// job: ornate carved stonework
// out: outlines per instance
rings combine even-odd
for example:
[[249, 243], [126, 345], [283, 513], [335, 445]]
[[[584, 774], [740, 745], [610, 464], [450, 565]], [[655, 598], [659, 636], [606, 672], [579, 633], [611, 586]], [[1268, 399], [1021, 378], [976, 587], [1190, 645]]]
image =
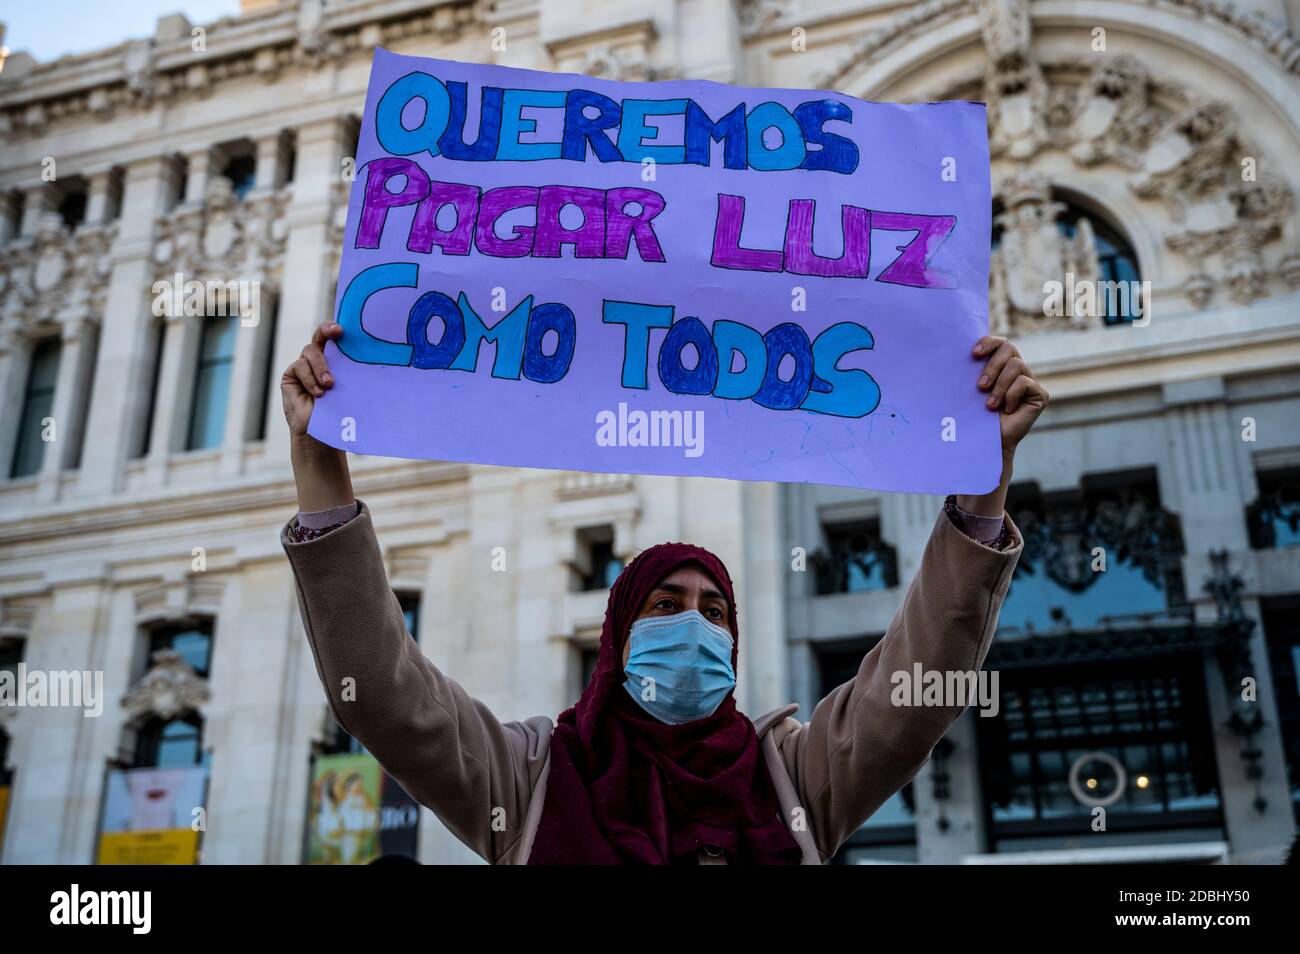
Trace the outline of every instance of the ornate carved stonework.
[[1041, 572], [1068, 592], [1083, 593], [1102, 578], [1093, 568], [1094, 547], [1103, 547], [1109, 560], [1137, 568], [1148, 582], [1161, 590], [1173, 582], [1169, 576], [1179, 574], [1178, 557], [1183, 550], [1181, 529], [1177, 516], [1164, 509], [1146, 493], [1125, 489], [1093, 501], [1082, 499], [1071, 504], [1057, 501], [1049, 507], [1018, 509], [1013, 517], [1026, 543], [1018, 573]]
[[738, 15], [742, 32], [747, 36], [753, 36], [773, 27], [788, 14], [798, 9], [797, 0], [741, 0], [738, 4]]
[[28, 239], [19, 239], [6, 246], [0, 258], [0, 327], [15, 333], [33, 333], [73, 321], [98, 320], [102, 313], [111, 265], [109, 253], [117, 231], [115, 224], [67, 229], [58, 213], [48, 212], [42, 216], [36, 234]]
[[187, 712], [200, 711], [210, 698], [209, 686], [174, 649], [161, 649], [154, 653], [149, 671], [134, 688], [123, 697], [122, 703], [129, 724], [136, 724], [156, 716], [165, 722]]
[[1140, 154], [1161, 120], [1161, 113], [1151, 102], [1151, 79], [1147, 70], [1137, 58], [1129, 54], [1120, 54], [1099, 63], [1079, 88], [1073, 102], [1069, 121], [1070, 155], [1081, 166], [1094, 166], [1109, 161], [1135, 171], [1141, 164]]
[[1050, 90], [1041, 68], [1030, 48], [1031, 40], [1027, 0], [978, 0], [977, 7], [983, 37], [989, 60], [984, 80], [984, 95], [989, 115], [991, 156], [1005, 155], [1018, 160], [1035, 154], [1047, 141]]
[[[1031, 26], [1024, 0], [979, 0], [982, 33], [989, 57], [983, 85], [989, 108], [991, 154], [1026, 162], [1051, 149], [1064, 148], [1079, 167], [1114, 166], [1136, 196], [1162, 204], [1177, 227], [1165, 236], [1168, 246], [1198, 266], [1182, 289], [1195, 308], [1207, 307], [1220, 285], [1241, 305], [1265, 296], [1273, 277], [1292, 289], [1300, 286], [1300, 244], [1295, 233], [1294, 200], [1289, 188], [1280, 181], [1242, 183], [1241, 156], [1254, 154], [1240, 143], [1235, 115], [1227, 104], [1168, 86], [1158, 86], [1140, 61], [1128, 55], [1101, 58], [1079, 79], [1080, 70], [1068, 64], [1039, 67], [1032, 45]], [[1003, 213], [1004, 242], [991, 263], [991, 320], [1005, 332], [1052, 326], [1041, 321], [1042, 282], [1073, 271], [1076, 278], [1097, 278], [1095, 250], [1083, 247], [1092, 240], [1082, 230], [1071, 244], [1055, 233], [1041, 197]], [[1036, 290], [1038, 313], [1024, 310], [1030, 291]], [[1281, 254], [1271, 262], [1268, 246], [1283, 243]]]
[[994, 334], [1018, 335], [1030, 331], [1064, 327], [1089, 328], [1092, 319], [1069, 311], [1070, 315], [1052, 316], [1045, 314], [1045, 283], [1052, 281], [1065, 282], [1067, 274], [1073, 274], [1076, 282], [1096, 280], [1100, 277], [1093, 232], [1086, 219], [1081, 219], [1073, 239], [1064, 235], [1055, 222], [1066, 206], [1052, 198], [1050, 184], [1045, 176], [1023, 169], [1003, 182], [997, 193], [1004, 207], [994, 221], [995, 229], [1001, 229], [1001, 242], [992, 252], [990, 263], [990, 325]]
[[1193, 103], [1179, 114], [1171, 118], [1157, 133], [1143, 157], [1141, 172], [1129, 183], [1136, 194], [1145, 198], [1157, 198], [1170, 205], [1178, 218], [1182, 217], [1188, 204], [1212, 193], [1223, 193], [1229, 178], [1229, 170], [1241, 153], [1236, 136], [1235, 121], [1228, 106], [1220, 101], [1202, 100]]
[[[987, 55], [981, 74], [968, 75], [926, 99], [984, 99], [988, 106], [991, 157], [1030, 165], [1042, 153], [1063, 149], [1080, 169], [1112, 167], [1137, 197], [1161, 204], [1176, 227], [1163, 236], [1169, 247], [1197, 265], [1195, 272], [1180, 285], [1194, 307], [1205, 308], [1220, 288], [1241, 304], [1267, 295], [1272, 281], [1291, 291], [1300, 287], [1300, 230], [1290, 189], [1281, 179], [1243, 184], [1241, 158], [1259, 154], [1240, 142], [1235, 115], [1227, 105], [1153, 78], [1144, 62], [1129, 54], [1043, 63], [1034, 47], [1032, 5], [1026, 0], [932, 0], [914, 6], [854, 43], [848, 56], [816, 79], [819, 85], [838, 86], [851, 72], [944, 23], [974, 14]], [[1082, 249], [1083, 236], [1068, 244], [1056, 231], [1041, 197], [1003, 212], [1004, 245], [991, 264], [991, 319], [1004, 330], [1059, 326], [1042, 316], [1042, 281], [1064, 277], [1050, 272], [1073, 265], [1076, 279], [1091, 273], [1095, 252]], [[1217, 0], [1149, 0], [1152, 4], [1219, 22], [1243, 34], [1281, 60], [1288, 72], [1300, 72], [1300, 42], [1278, 27]], [[1025, 309], [1031, 288], [1036, 300], [1032, 312]]]
[[581, 73], [590, 76], [615, 81], [648, 81], [659, 78], [649, 61], [647, 51], [643, 48], [617, 48], [606, 45], [589, 49], [585, 54], [581, 67]]
[[[1287, 188], [1276, 183], [1252, 183], [1239, 185], [1228, 193], [1232, 216], [1226, 224], [1191, 228], [1168, 235], [1169, 246], [1191, 260], [1203, 263], [1216, 254], [1222, 258], [1225, 268], [1222, 280], [1232, 300], [1239, 304], [1247, 304], [1265, 295], [1267, 281], [1271, 273], [1262, 255], [1262, 249], [1285, 235], [1294, 215], [1294, 196]], [[1194, 274], [1194, 283], [1187, 293], [1197, 308], [1204, 308], [1211, 302], [1216, 282], [1202, 267]], [[1292, 254], [1281, 259], [1276, 270], [1279, 278], [1290, 288], [1300, 287], [1300, 255]]]
[[204, 203], [180, 207], [158, 220], [153, 254], [159, 279], [168, 279], [179, 270], [187, 280], [261, 280], [278, 275], [282, 265], [287, 230], [282, 216], [291, 196], [288, 188], [272, 192], [254, 191], [241, 200], [235, 196], [230, 180], [218, 175], [209, 181]]

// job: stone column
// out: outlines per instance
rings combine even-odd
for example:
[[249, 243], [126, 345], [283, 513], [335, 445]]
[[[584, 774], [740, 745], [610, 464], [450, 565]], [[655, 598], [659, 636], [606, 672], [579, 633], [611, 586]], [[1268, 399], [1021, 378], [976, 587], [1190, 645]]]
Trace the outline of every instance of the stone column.
[[[176, 188], [175, 163], [160, 155], [133, 163], [127, 167], [118, 233], [111, 255], [113, 261], [105, 304], [101, 346], [92, 394], [78, 490], [82, 497], [105, 496], [119, 491], [124, 484], [127, 459], [136, 450], [150, 400], [153, 318], [150, 309], [154, 264], [152, 259], [154, 224], [174, 197]], [[168, 406], [169, 396], [157, 401], [159, 409]]]
[[[235, 319], [239, 322], [232, 365], [230, 390], [221, 455], [220, 471], [224, 476], [242, 472], [244, 446], [253, 433], [251, 418], [261, 410], [266, 383], [260, 380], [261, 370], [265, 363], [265, 338], [269, 329], [271, 308], [267, 301], [261, 299], [256, 316], [247, 321], [241, 317]], [[259, 299], [267, 293], [263, 287]]]
[[167, 465], [172, 454], [184, 449], [193, 395], [193, 375], [202, 330], [202, 318], [182, 315], [165, 315], [161, 332], [163, 339], [156, 379], [157, 387], [146, 467], [150, 486], [161, 486], [166, 483]]
[[43, 214], [53, 210], [53, 192], [46, 182], [25, 191], [26, 199], [23, 210], [20, 233], [22, 238], [30, 238], [36, 235]]
[[58, 370], [51, 416], [55, 423], [55, 440], [46, 448], [38, 486], [38, 502], [49, 503], [60, 499], [62, 472], [76, 465], [76, 452], [81, 440], [86, 404], [86, 389], [91, 376], [95, 356], [96, 334], [93, 324], [85, 314], [70, 316], [64, 319]]
[[[282, 285], [278, 292], [281, 303], [271, 361], [272, 376], [290, 364], [308, 341], [314, 328], [333, 314], [333, 295], [337, 274], [334, 249], [337, 240], [330, 229], [337, 202], [346, 202], [347, 194], [341, 164], [347, 142], [344, 118], [336, 117], [306, 124], [296, 129], [297, 157], [292, 199], [286, 211], [287, 232]], [[278, 400], [271, 400], [268, 405], [265, 450], [266, 467], [288, 477], [289, 443]]]
[[93, 227], [105, 225], [109, 218], [112, 183], [112, 174], [110, 169], [102, 169], [87, 173], [88, 191], [86, 213], [83, 227]]
[[[945, 736], [953, 747], [943, 766], [948, 775], [948, 798], [941, 803], [935, 799], [935, 763], [933, 757], [924, 765], [913, 781], [914, 801], [916, 808], [917, 861], [923, 864], [960, 864], [965, 856], [982, 853], [984, 849], [984, 810], [976, 745], [976, 733], [979, 710], [971, 708], [961, 716]], [[946, 819], [946, 830], [941, 829], [940, 818]]]
[[[1231, 568], [1244, 576], [1247, 594], [1258, 586], [1243, 513], [1244, 503], [1254, 495], [1244, 487], [1240, 455], [1247, 454], [1237, 422], [1230, 421], [1223, 378], [1209, 378], [1163, 385], [1165, 457], [1159, 469], [1162, 505], [1180, 515], [1185, 548], [1183, 570], [1188, 599], [1196, 603], [1197, 620], [1208, 623], [1216, 618], [1216, 608], [1201, 587], [1211, 573], [1210, 550], [1227, 549]], [[1235, 706], [1221, 670], [1211, 659], [1206, 664], [1207, 693], [1213, 730], [1222, 810], [1233, 857], [1243, 857], [1287, 843], [1294, 832], [1285, 761], [1274, 699], [1263, 628], [1257, 624], [1251, 637], [1252, 672], [1260, 689], [1258, 702], [1265, 727], [1250, 739], [1250, 746], [1259, 750], [1264, 779], [1258, 784], [1247, 777], [1241, 751], [1247, 744], [1224, 728]], [[1246, 615], [1259, 621], [1258, 603], [1243, 599]], [[1261, 816], [1254, 803], [1261, 794], [1268, 805]]]
[[206, 146], [184, 154], [186, 174], [183, 200], [186, 206], [200, 206], [205, 200], [208, 183], [213, 176], [219, 174], [219, 167], [223, 157], [219, 150], [211, 146]]
[[[81, 819], [92, 814], [100, 792], [104, 761], [90, 756], [91, 746], [103, 720], [88, 716], [86, 708], [46, 706], [21, 709], [18, 715], [17, 750], [12, 759], [17, 768], [5, 836], [5, 861], [11, 864], [83, 864], [93, 862], [93, 828], [86, 830]], [[94, 685], [99, 636], [103, 568], [94, 567], [79, 575], [79, 579], [54, 581], [49, 606], [26, 645], [25, 661], [28, 671], [93, 673], [89, 685]]]
[[281, 129], [256, 137], [255, 141], [256, 151], [255, 188], [260, 191], [274, 191], [284, 184], [289, 153], [287, 137]]

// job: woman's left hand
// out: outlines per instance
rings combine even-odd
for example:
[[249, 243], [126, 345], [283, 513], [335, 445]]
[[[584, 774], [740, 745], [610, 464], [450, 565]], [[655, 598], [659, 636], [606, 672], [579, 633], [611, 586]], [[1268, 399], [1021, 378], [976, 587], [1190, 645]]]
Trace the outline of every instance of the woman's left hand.
[[1004, 337], [988, 335], [980, 338], [973, 348], [973, 357], [986, 359], [978, 383], [980, 390], [988, 392], [987, 407], [999, 413], [1003, 461], [1009, 464], [1020, 441], [1025, 437], [1048, 403], [1049, 395], [1041, 383], [1037, 381], [1016, 347]]

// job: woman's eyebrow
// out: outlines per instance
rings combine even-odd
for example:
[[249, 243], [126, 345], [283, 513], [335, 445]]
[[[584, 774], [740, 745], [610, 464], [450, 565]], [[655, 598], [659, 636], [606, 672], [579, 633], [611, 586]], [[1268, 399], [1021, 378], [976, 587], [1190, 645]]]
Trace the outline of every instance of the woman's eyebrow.
[[[664, 582], [657, 585], [651, 592], [651, 597], [661, 591], [680, 596], [686, 594], [687, 588], [682, 585], [668, 582]], [[708, 588], [701, 591], [701, 597], [706, 600], [717, 600], [725, 604], [728, 603], [727, 596], [716, 589]]]

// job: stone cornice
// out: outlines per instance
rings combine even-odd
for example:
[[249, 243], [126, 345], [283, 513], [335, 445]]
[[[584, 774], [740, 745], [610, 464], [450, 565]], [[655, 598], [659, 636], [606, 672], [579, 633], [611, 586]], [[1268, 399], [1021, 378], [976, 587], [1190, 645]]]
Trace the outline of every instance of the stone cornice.
[[[20, 513], [0, 514], [0, 547], [77, 534], [98, 533], [158, 523], [179, 525], [230, 514], [235, 511], [254, 511], [273, 508], [291, 508], [294, 492], [290, 479], [268, 481], [266, 474], [250, 475], [248, 482], [219, 489], [208, 486], [162, 496], [153, 493], [96, 502], [78, 502], [34, 516], [26, 506]], [[444, 462], [421, 462], [378, 471], [359, 466], [352, 474], [358, 497], [389, 491], [467, 480], [469, 465]]]
[[37, 133], [49, 122], [86, 113], [102, 118], [120, 109], [146, 108], [159, 101], [209, 94], [216, 83], [253, 74], [271, 80], [285, 68], [314, 66], [372, 52], [373, 48], [408, 36], [427, 34], [453, 35], [480, 17], [474, 0], [354, 0], [348, 4], [319, 6], [317, 22], [305, 14], [313, 6], [310, 0], [303, 4], [289, 3], [203, 25], [205, 49], [195, 51], [188, 30], [176, 37], [135, 39], [104, 50], [62, 57], [10, 78], [0, 71], [0, 134]]
[[[853, 41], [847, 54], [815, 78], [819, 85], [828, 87], [840, 81], [859, 64], [943, 23], [961, 16], [976, 13], [981, 3], [992, 0], [926, 0]], [[1283, 27], [1270, 22], [1258, 14], [1245, 12], [1226, 0], [1147, 0], [1132, 6], [1147, 6], [1179, 13], [1190, 18], [1211, 20], [1236, 32], [1274, 58], [1287, 73], [1300, 74], [1300, 41]], [[798, 16], [796, 11], [790, 16], [783, 16], [767, 22], [764, 33], [796, 22], [813, 23], [811, 18]], [[1034, 6], [1030, 4], [1030, 15], [1034, 16]]]

